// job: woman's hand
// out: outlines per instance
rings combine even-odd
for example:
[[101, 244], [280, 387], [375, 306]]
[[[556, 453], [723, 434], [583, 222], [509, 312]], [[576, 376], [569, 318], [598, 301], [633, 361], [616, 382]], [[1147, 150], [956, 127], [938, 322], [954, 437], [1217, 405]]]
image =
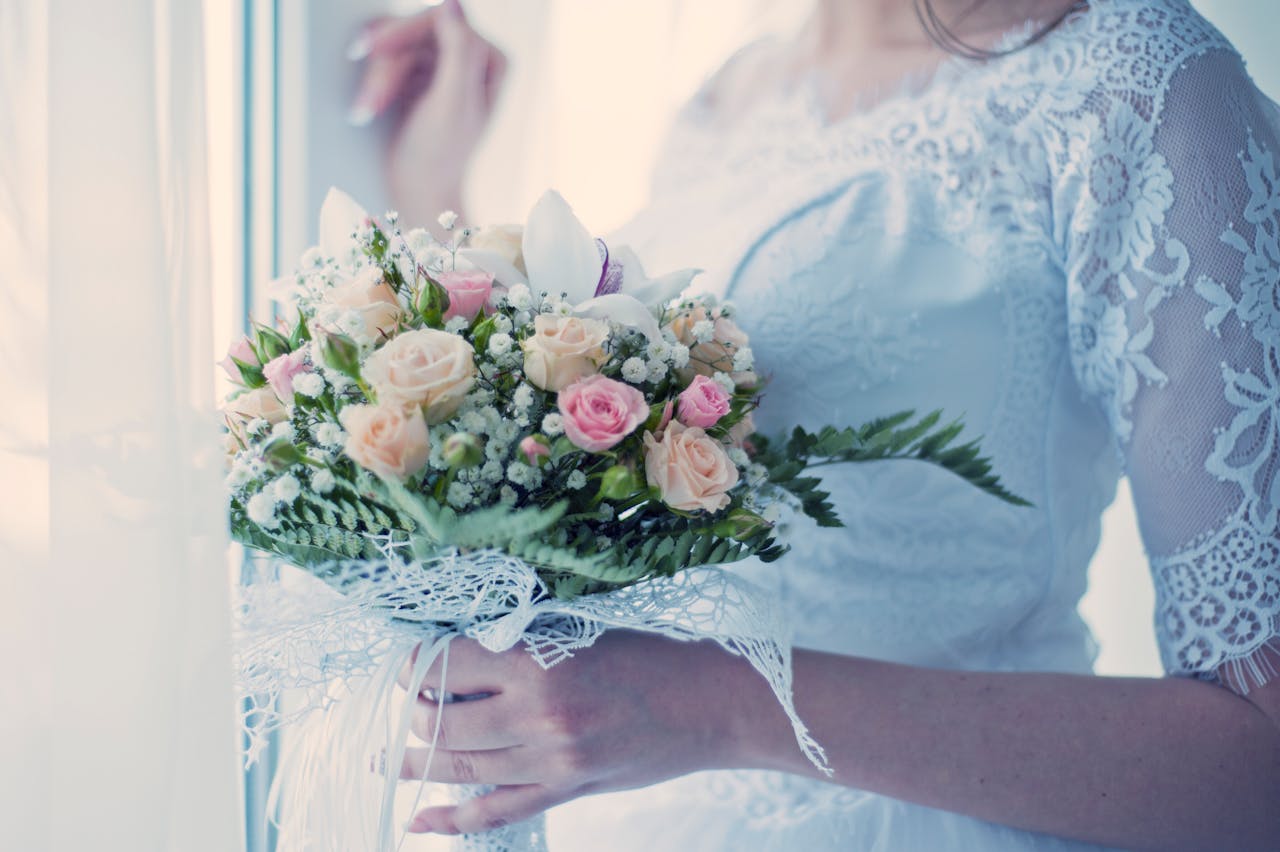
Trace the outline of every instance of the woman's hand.
[[350, 58], [365, 61], [364, 76], [350, 112], [350, 121], [360, 126], [386, 114], [394, 125], [386, 160], [386, 175], [393, 201], [407, 225], [427, 225], [446, 209], [460, 211], [462, 182], [472, 154], [488, 124], [506, 68], [505, 56], [470, 27], [457, 0], [449, 0], [406, 18], [389, 18], [373, 21], [351, 47]]
[[[419, 694], [413, 724], [414, 735], [429, 744], [441, 719], [436, 751], [427, 770], [428, 748], [409, 748], [400, 777], [452, 783], [498, 784], [497, 791], [454, 807], [431, 807], [414, 816], [410, 832], [472, 833], [523, 820], [556, 805], [586, 794], [640, 787], [699, 770], [745, 766], [748, 714], [737, 711], [762, 706], [782, 717], [767, 683], [742, 659], [709, 642], [682, 642], [626, 631], [611, 631], [572, 657], [544, 671], [522, 646], [501, 654], [490, 653], [471, 640], [454, 640], [449, 651], [446, 689], [455, 695], [491, 694], [485, 698], [438, 704]], [[439, 689], [439, 659], [424, 680], [423, 692]], [[404, 686], [410, 678], [407, 669], [400, 679]]]

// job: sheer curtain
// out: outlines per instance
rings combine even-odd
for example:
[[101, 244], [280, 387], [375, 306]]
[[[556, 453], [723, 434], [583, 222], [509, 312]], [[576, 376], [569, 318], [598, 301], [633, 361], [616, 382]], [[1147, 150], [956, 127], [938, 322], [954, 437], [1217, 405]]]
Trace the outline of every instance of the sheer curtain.
[[234, 709], [230, 689], [226, 558], [219, 486], [221, 464], [212, 410], [200, 5], [186, 0], [149, 0], [104, 6], [90, 0], [0, 0], [0, 577], [0, 635], [8, 658], [1, 678], [0, 817], [6, 849], [234, 851], [241, 843]]

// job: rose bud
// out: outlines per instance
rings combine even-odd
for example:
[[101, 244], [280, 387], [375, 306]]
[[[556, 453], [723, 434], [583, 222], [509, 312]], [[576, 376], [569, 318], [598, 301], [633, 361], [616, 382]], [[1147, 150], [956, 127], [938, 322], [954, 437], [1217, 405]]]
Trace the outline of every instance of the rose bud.
[[600, 494], [604, 499], [613, 500], [622, 500], [635, 493], [639, 487], [638, 481], [633, 471], [625, 465], [614, 465], [605, 471], [601, 478]]
[[275, 330], [265, 326], [259, 326], [255, 332], [257, 350], [261, 353], [268, 362], [289, 353], [290, 348], [288, 339]]
[[540, 435], [531, 435], [525, 437], [520, 443], [520, 449], [527, 463], [532, 466], [540, 466], [546, 463], [551, 454], [551, 449], [545, 437]]
[[484, 456], [482, 444], [474, 435], [463, 432], [453, 434], [446, 439], [442, 449], [443, 460], [452, 468], [459, 469], [474, 467], [482, 462]]
[[321, 358], [328, 367], [351, 378], [360, 379], [359, 346], [351, 338], [341, 334], [331, 333], [326, 333], [321, 335], [319, 342]]
[[302, 462], [303, 456], [300, 450], [288, 439], [281, 437], [270, 440], [263, 448], [263, 457], [270, 468], [277, 472], [281, 472]]

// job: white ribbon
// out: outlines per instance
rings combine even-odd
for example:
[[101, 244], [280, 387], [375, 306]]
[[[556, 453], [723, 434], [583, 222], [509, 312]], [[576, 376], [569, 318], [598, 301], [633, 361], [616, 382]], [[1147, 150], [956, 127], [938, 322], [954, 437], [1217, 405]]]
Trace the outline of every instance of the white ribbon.
[[[255, 742], [272, 729], [286, 727], [286, 755], [273, 788], [273, 800], [281, 809], [280, 849], [393, 852], [404, 837], [396, 838], [394, 800], [418, 690], [410, 690], [396, 710], [392, 703], [397, 677], [417, 647], [423, 646], [412, 668], [411, 683], [419, 687], [431, 666], [457, 636], [473, 638], [489, 651], [502, 652], [522, 642], [541, 666], [548, 667], [591, 645], [608, 627], [641, 631], [685, 641], [712, 640], [731, 653], [745, 657], [768, 682], [791, 721], [799, 747], [816, 766], [829, 774], [824, 753], [797, 715], [792, 699], [788, 625], [765, 592], [723, 567], [698, 569], [611, 592], [563, 601], [550, 596], [532, 567], [499, 551], [447, 552], [432, 559], [405, 561], [398, 546], [387, 543], [384, 562], [335, 567], [333, 582], [346, 591], [341, 594], [308, 576], [297, 582], [246, 587], [239, 618], [239, 686], [246, 696], [260, 696], [260, 713], [247, 732]], [[464, 849], [530, 850], [542, 842], [537, 822], [492, 834], [467, 837]], [[367, 784], [369, 755], [386, 754], [384, 777]], [[439, 727], [427, 753], [428, 766], [434, 757]], [[372, 810], [378, 814], [376, 827], [365, 823]]]

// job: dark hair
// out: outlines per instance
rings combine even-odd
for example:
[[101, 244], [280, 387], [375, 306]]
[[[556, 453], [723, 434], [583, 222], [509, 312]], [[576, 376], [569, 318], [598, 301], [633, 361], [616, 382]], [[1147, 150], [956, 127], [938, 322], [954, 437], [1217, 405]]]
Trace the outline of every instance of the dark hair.
[[1077, 0], [1059, 15], [1036, 31], [1022, 43], [1011, 47], [993, 50], [981, 48], [970, 44], [961, 39], [939, 16], [932, 0], [913, 0], [914, 10], [928, 38], [948, 53], [974, 60], [990, 60], [1014, 53], [1042, 40], [1060, 25], [1072, 14], [1087, 7], [1087, 0]]

